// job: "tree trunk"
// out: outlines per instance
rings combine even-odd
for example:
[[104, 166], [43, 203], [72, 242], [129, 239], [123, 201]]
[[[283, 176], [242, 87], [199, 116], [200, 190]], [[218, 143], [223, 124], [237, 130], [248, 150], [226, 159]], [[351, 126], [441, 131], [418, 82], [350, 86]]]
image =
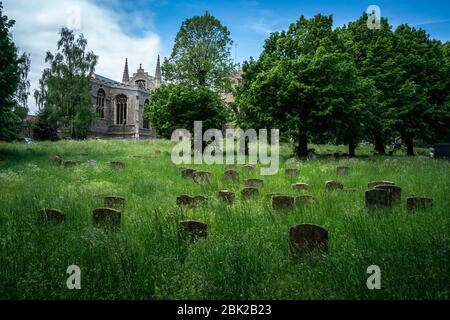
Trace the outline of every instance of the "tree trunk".
[[381, 134], [377, 133], [376, 132], [374, 138], [375, 150], [376, 152], [381, 155], [385, 155], [385, 147], [384, 142], [381, 136]]
[[406, 143], [407, 151], [407, 155], [410, 156], [414, 156], [413, 144], [413, 140], [411, 136], [406, 136], [404, 139], [405, 145]]
[[308, 147], [307, 149], [308, 142], [306, 133], [300, 132], [298, 139], [298, 145], [296, 151], [296, 155], [299, 157], [306, 157], [308, 154]]
[[348, 148], [349, 152], [349, 157], [355, 157], [355, 152], [356, 146], [353, 139], [352, 138], [349, 142]]

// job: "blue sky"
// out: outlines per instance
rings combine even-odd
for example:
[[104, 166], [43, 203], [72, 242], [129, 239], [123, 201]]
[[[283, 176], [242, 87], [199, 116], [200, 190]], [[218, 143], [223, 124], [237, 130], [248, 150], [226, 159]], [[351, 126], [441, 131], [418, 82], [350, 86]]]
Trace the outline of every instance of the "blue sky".
[[[88, 49], [100, 56], [95, 72], [112, 79], [121, 81], [125, 57], [129, 60], [130, 72], [135, 71], [141, 64], [150, 74], [154, 74], [157, 55], [169, 57], [175, 36], [183, 20], [208, 11], [229, 28], [233, 40], [237, 46], [237, 63], [247, 60], [252, 56], [257, 58], [261, 52], [265, 40], [271, 32], [285, 29], [302, 15], [311, 17], [318, 13], [333, 15], [335, 28], [358, 18], [371, 5], [379, 5], [382, 17], [387, 17], [391, 25], [395, 26], [404, 23], [425, 29], [432, 37], [445, 41], [450, 41], [450, 1], [403, 1], [365, 1], [309, 0], [289, 1], [285, 0], [271, 1], [266, 0], [210, 1], [128, 0], [3, 0], [5, 15], [17, 21], [11, 33], [20, 51], [28, 52], [31, 56], [31, 66], [30, 77], [32, 94], [37, 85], [45, 65], [45, 55], [48, 50], [55, 52], [59, 29], [67, 26], [85, 35], [88, 41]], [[29, 99], [30, 112], [35, 114], [36, 108], [33, 99]], [[234, 59], [235, 51], [233, 46], [232, 56]]]
[[[355, 1], [341, 1], [331, 0], [321, 1], [315, 0], [285, 1], [281, 0], [277, 1], [242, 1], [161, 1], [127, 0], [123, 1], [97, 0], [100, 5], [114, 5], [117, 10], [139, 15], [145, 19], [135, 24], [128, 21], [123, 21], [123, 28], [131, 35], [140, 35], [148, 31], [153, 31], [160, 35], [162, 43], [162, 48], [165, 54], [170, 53], [174, 37], [180, 26], [182, 21], [188, 17], [201, 14], [206, 10], [215, 16], [225, 25], [229, 28], [232, 38], [237, 45], [237, 58], [239, 62], [246, 60], [251, 56], [257, 57], [260, 53], [264, 42], [270, 32], [285, 29], [301, 15], [310, 17], [318, 13], [333, 15], [335, 26], [341, 26], [357, 18], [366, 10], [369, 5], [374, 4], [380, 7], [382, 16], [387, 17], [394, 27], [401, 23], [405, 23], [425, 29], [432, 37], [445, 41], [450, 40], [450, 1]], [[233, 47], [233, 58], [235, 53]]]

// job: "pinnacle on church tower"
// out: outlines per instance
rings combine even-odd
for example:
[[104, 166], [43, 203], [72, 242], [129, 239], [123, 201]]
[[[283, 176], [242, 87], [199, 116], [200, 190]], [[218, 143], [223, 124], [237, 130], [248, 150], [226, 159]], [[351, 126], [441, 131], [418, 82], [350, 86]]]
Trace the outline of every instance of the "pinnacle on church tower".
[[155, 73], [155, 77], [158, 82], [161, 83], [161, 73], [160, 60], [160, 56], [158, 55], [156, 67]]
[[126, 57], [126, 59], [125, 65], [124, 69], [122, 82], [124, 83], [129, 82], [129, 76], [128, 65], [128, 61]]

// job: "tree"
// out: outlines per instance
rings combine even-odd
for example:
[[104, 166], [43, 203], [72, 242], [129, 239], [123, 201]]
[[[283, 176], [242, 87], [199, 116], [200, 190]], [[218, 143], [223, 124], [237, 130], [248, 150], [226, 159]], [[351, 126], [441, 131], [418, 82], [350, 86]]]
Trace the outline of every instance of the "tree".
[[30, 63], [29, 56], [25, 54], [19, 57], [18, 51], [11, 38], [10, 30], [16, 22], [8, 19], [8, 17], [3, 15], [3, 6], [0, 1], [0, 95], [0, 139], [5, 140], [10, 140], [14, 139], [21, 129], [23, 121], [28, 110], [26, 104], [28, 93], [29, 83], [27, 79]]
[[211, 89], [226, 92], [231, 91], [231, 83], [230, 76], [233, 69], [230, 52], [232, 43], [228, 29], [224, 26], [213, 16], [207, 12], [201, 16], [196, 16], [185, 20], [176, 36], [174, 46], [170, 58], [164, 61], [162, 68], [164, 78], [168, 81], [177, 84], [188, 84], [196, 86], [205, 86]]
[[212, 128], [220, 129], [226, 124], [228, 116], [226, 107], [223, 101], [217, 93], [204, 86], [196, 87], [180, 84], [178, 85], [171, 84], [162, 86], [153, 92], [151, 102], [145, 106], [144, 116], [152, 122], [158, 129], [158, 133], [162, 136], [170, 139], [173, 131], [180, 128], [186, 129], [193, 133], [194, 125], [194, 121], [203, 121], [203, 126], [204, 130]]
[[94, 71], [97, 61], [97, 56], [92, 52], [86, 52], [87, 41], [82, 34], [76, 39], [73, 31], [63, 27], [60, 33], [61, 37], [57, 44], [58, 53], [54, 54], [47, 52], [46, 61], [51, 66], [44, 70], [40, 83], [40, 88], [35, 93], [36, 103], [43, 108], [45, 108], [49, 114], [48, 119], [57, 123], [58, 128], [68, 132], [72, 138], [78, 139], [85, 138], [92, 122], [95, 118], [95, 114], [92, 108], [92, 100], [89, 85], [89, 81]]

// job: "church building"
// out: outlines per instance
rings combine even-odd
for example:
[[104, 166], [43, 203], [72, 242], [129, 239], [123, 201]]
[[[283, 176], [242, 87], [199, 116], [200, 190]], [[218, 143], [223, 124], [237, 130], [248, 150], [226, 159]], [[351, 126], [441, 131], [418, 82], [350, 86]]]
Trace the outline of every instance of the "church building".
[[154, 76], [150, 75], [141, 66], [130, 78], [128, 67], [128, 61], [126, 58], [122, 82], [118, 82], [99, 75], [95, 74], [91, 80], [91, 90], [95, 109], [98, 117], [94, 124], [91, 127], [89, 136], [93, 138], [130, 138], [139, 139], [156, 137], [156, 131], [148, 121], [143, 119], [143, 115], [144, 105], [149, 102], [151, 91], [159, 87], [162, 83], [160, 63], [159, 55], [158, 57]]

